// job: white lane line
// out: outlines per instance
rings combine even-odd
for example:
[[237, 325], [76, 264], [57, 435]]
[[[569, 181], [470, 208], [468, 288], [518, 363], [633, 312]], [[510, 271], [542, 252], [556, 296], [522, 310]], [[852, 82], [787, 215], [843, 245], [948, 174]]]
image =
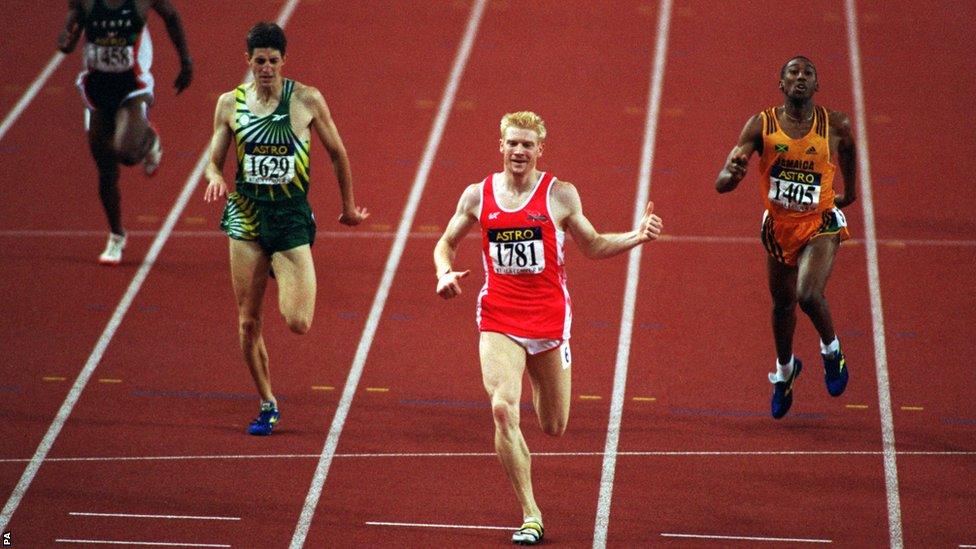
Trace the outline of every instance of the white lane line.
[[889, 528], [890, 546], [897, 549], [903, 547], [903, 540], [894, 428], [886, 352], [885, 331], [882, 305], [873, 201], [865, 107], [855, 0], [845, 0], [853, 94], [857, 134], [858, 162], [860, 199], [863, 207], [866, 253], [875, 353], [876, 373], [884, 455], [883, 459]]
[[[318, 459], [322, 454], [255, 454], [160, 456], [104, 456], [47, 458], [44, 462], [49, 464], [86, 462], [93, 463], [103, 462], [107, 463], [141, 461], [208, 461]], [[802, 456], [876, 457], [884, 455], [884, 451], [873, 451], [617, 451], [617, 457], [728, 457], [751, 456], [784, 457]], [[394, 459], [427, 458], [437, 459], [446, 458], [494, 458], [498, 455], [493, 452], [414, 452], [392, 453], [337, 453], [333, 456], [338, 459]], [[899, 451], [899, 455], [909, 457], [969, 457], [976, 456], [976, 451]], [[540, 452], [532, 454], [541, 458], [579, 458], [604, 457], [604, 451], [591, 451], [589, 452]], [[0, 458], [0, 463], [28, 463], [30, 458]]]
[[515, 527], [490, 526], [480, 525], [439, 524], [415, 523], [393, 522], [368, 521], [363, 524], [374, 526], [409, 527], [428, 528], [464, 529], [491, 530], [515, 530]]
[[[621, 316], [621, 324], [614, 375], [613, 389], [595, 521], [593, 548], [602, 548], [606, 546], [620, 429], [624, 404], [629, 358], [640, 269], [642, 246], [637, 246], [629, 252], [627, 277]], [[660, 4], [653, 67], [651, 75], [639, 178], [634, 208], [633, 227], [637, 226], [643, 214], [649, 195], [656, 137], [662, 91], [672, 5], [671, 0], [663, 0]]]
[[227, 548], [232, 545], [224, 544], [191, 543], [173, 542], [135, 541], [109, 540], [81, 539], [56, 539], [55, 543], [87, 544], [110, 545], [146, 546], [183, 547]]
[[54, 54], [46, 66], [35, 79], [8, 114], [0, 125], [0, 139], [1, 141], [9, 129], [34, 98], [54, 71], [58, 67], [65, 57], [65, 55], [59, 51]]
[[[123, 318], [137, 295], [192, 195], [203, 173], [209, 154], [209, 144], [205, 148], [142, 262], [101, 335], [87, 361], [65, 398], [54, 419], [0, 513], [0, 531], [7, 531], [7, 526], [72, 411], [120, 325]], [[283, 26], [298, 0], [289, 0], [282, 10], [278, 23]]]
[[414, 181], [398, 227], [397, 232], [358, 345], [352, 366], [346, 380], [343, 392], [332, 422], [290, 545], [291, 549], [297, 549], [303, 546], [349, 411], [355, 394], [391, 287], [408, 238], [409, 233], [453, 104], [485, 8], [486, 0], [477, 0], [472, 7], [465, 32], [458, 49], [446, 87]]
[[662, 538], [663, 537], [701, 539], [747, 541], [772, 542], [810, 543], [819, 544], [831, 544], [832, 540], [819, 539], [797, 538], [768, 537], [758, 536], [741, 536], [719, 535], [695, 534], [661, 533]]
[[[654, 244], [683, 243], [694, 243], [727, 245], [731, 244], [760, 245], [759, 238], [754, 236], [720, 236], [687, 234], [683, 235], [665, 234]], [[77, 238], [104, 237], [105, 230], [31, 230], [12, 229], [0, 231], [0, 238]], [[917, 246], [940, 247], [976, 247], [976, 240], [904, 239], [876, 239], [876, 243], [893, 247], [910, 247]], [[397, 235], [390, 231], [355, 230], [357, 231], [317, 231], [316, 238], [331, 239], [393, 239]], [[226, 234], [220, 230], [175, 230], [171, 232], [170, 238], [226, 238]], [[423, 232], [413, 231], [407, 236], [412, 239], [439, 239], [441, 232]], [[127, 230], [127, 236], [138, 237], [152, 237], [159, 233], [155, 230]], [[846, 241], [846, 245], [864, 244], [864, 240], [853, 238]], [[470, 232], [465, 238], [472, 239], [481, 239], [480, 235]]]
[[241, 521], [240, 517], [203, 516], [181, 515], [136, 514], [122, 513], [85, 512], [68, 512], [70, 516], [102, 517], [113, 518], [139, 518], [169, 520], [201, 520], [224, 521]]

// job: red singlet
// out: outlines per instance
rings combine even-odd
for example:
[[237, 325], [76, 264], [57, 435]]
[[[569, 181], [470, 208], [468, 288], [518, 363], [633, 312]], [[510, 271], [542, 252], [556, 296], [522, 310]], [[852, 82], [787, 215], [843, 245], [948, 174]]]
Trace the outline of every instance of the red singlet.
[[483, 183], [482, 202], [479, 220], [482, 230], [483, 262], [487, 279], [479, 295], [477, 317], [480, 331], [489, 331], [536, 339], [569, 339], [572, 315], [564, 268], [564, 232], [555, 226], [549, 207], [550, 190], [555, 181], [553, 175], [543, 172], [528, 202], [513, 210], [506, 210], [499, 205], [494, 196], [493, 176], [488, 176]]

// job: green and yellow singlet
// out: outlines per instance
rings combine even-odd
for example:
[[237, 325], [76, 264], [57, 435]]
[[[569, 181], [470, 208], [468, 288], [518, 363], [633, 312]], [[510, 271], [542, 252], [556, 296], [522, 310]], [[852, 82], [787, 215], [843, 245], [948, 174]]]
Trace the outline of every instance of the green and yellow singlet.
[[274, 112], [264, 117], [256, 116], [247, 108], [244, 84], [235, 89], [236, 108], [234, 119], [234, 131], [238, 163], [236, 179], [236, 190], [240, 195], [257, 200], [271, 201], [283, 198], [295, 198], [307, 195], [310, 173], [309, 150], [309, 140], [301, 140], [292, 129], [289, 113], [290, 101], [295, 85], [294, 80], [284, 79], [280, 102]]

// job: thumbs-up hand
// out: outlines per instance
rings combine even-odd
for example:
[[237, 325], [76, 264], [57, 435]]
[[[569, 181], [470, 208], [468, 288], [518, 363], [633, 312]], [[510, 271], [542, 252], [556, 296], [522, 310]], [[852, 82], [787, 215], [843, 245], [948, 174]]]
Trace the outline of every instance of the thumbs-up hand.
[[653, 201], [649, 201], [647, 205], [639, 226], [637, 230], [641, 242], [645, 242], [655, 240], [659, 238], [663, 229], [663, 222], [661, 218], [653, 213], [654, 207]]

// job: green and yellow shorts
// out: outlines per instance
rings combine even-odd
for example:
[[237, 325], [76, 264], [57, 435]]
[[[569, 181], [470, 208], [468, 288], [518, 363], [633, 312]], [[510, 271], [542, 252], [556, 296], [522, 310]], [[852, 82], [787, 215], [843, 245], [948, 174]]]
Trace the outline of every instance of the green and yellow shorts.
[[232, 239], [257, 242], [269, 256], [276, 252], [288, 250], [306, 244], [314, 244], [316, 225], [310, 206], [305, 196], [271, 201], [256, 200], [234, 192], [229, 194], [220, 224], [220, 229]]

